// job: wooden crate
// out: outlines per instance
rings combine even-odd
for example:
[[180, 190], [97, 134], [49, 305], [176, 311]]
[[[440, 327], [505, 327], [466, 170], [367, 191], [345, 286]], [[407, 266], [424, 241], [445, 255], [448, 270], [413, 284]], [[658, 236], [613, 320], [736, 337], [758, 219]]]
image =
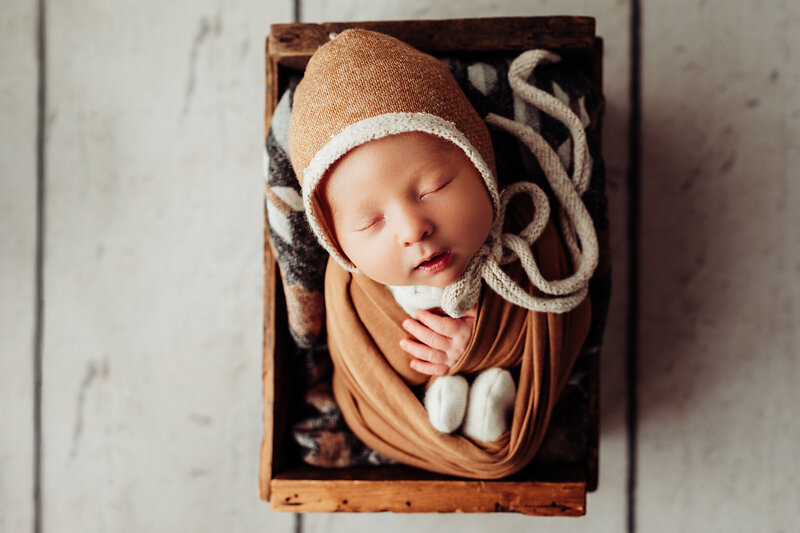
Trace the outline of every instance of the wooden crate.
[[[589, 451], [584, 463], [557, 467], [529, 467], [511, 477], [498, 480], [470, 480], [445, 476], [404, 466], [334, 469], [315, 468], [301, 462], [292, 441], [290, 397], [293, 385], [288, 377], [291, 348], [282, 285], [265, 218], [264, 279], [265, 321], [264, 325], [263, 378], [265, 434], [261, 454], [259, 484], [261, 499], [270, 502], [272, 510], [298, 512], [378, 512], [519, 512], [532, 515], [579, 516], [585, 513], [586, 492], [594, 489], [597, 483], [599, 426], [598, 422], [599, 370], [597, 364], [589, 374]], [[302, 71], [315, 50], [329, 40], [329, 35], [355, 26], [392, 35], [431, 55], [460, 53], [519, 52], [534, 48], [550, 48], [575, 62], [601, 86], [602, 41], [594, 33], [594, 19], [586, 17], [523, 17], [507, 18], [271, 25], [266, 45], [266, 129], [291, 71]], [[607, 248], [607, 239], [600, 237], [601, 247]]]

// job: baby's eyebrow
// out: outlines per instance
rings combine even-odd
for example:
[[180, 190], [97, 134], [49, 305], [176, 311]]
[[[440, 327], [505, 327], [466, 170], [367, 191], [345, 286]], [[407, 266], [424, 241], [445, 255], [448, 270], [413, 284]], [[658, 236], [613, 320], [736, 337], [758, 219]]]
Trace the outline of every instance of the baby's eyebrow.
[[417, 184], [424, 179], [428, 178], [437, 179], [443, 176], [446, 172], [448, 167], [436, 162], [429, 162], [419, 166], [411, 175], [411, 183]]
[[367, 197], [358, 200], [357, 202], [353, 203], [349, 206], [349, 210], [355, 213], [359, 213], [369, 211], [374, 209], [374, 204], [371, 198]]
[[336, 202], [328, 202], [332, 218], [341, 221], [352, 223], [354, 218], [364, 218], [363, 214], [365, 214], [372, 210], [375, 207], [370, 203], [369, 199], [361, 199], [358, 203], [347, 206], [346, 211], [349, 217], [345, 217], [345, 210]]

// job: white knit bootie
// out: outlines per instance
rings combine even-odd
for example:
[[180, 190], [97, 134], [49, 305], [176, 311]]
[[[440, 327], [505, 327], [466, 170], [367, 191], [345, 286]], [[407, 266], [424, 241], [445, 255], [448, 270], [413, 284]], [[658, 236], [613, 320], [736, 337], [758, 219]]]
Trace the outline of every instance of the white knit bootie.
[[459, 375], [441, 376], [434, 380], [425, 393], [424, 404], [433, 427], [440, 432], [449, 434], [456, 430], [462, 423], [466, 409], [469, 387], [465, 378]]
[[478, 375], [470, 388], [468, 405], [463, 430], [465, 435], [481, 442], [491, 442], [500, 437], [509, 427], [509, 415], [514, 405], [516, 390], [512, 376], [508, 370], [497, 368], [490, 368]]

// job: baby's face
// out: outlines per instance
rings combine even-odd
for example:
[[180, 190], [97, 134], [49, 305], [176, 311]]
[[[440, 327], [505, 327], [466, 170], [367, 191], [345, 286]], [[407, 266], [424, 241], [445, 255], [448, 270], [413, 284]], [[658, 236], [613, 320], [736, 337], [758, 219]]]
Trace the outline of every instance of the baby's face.
[[336, 239], [348, 259], [365, 275], [380, 283], [391, 285], [423, 285], [443, 287], [456, 281], [487, 237], [492, 223], [492, 206], [481, 175], [460, 148], [426, 134], [414, 132], [396, 135], [369, 142], [352, 150], [332, 167], [322, 185], [321, 191], [328, 205]]

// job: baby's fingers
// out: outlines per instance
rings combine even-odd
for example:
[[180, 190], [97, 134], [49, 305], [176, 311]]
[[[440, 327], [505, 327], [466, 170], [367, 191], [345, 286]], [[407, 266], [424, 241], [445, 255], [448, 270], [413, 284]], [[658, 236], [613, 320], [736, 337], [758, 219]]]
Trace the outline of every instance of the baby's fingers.
[[447, 316], [442, 316], [426, 310], [418, 310], [415, 315], [415, 318], [433, 331], [445, 337], [450, 338], [454, 337], [459, 331], [462, 326], [458, 320]]
[[448, 371], [448, 367], [444, 365], [430, 363], [419, 359], [415, 359], [411, 361], [410, 365], [412, 369], [420, 373], [433, 376], [439, 376], [443, 375]]
[[406, 319], [402, 324], [403, 328], [417, 339], [421, 343], [435, 350], [446, 350], [449, 346], [449, 339], [448, 339], [416, 320], [410, 319]]
[[446, 366], [447, 358], [446, 354], [440, 350], [434, 349], [426, 345], [411, 339], [407, 338], [400, 341], [400, 348], [422, 361], [424, 361], [436, 365]]

